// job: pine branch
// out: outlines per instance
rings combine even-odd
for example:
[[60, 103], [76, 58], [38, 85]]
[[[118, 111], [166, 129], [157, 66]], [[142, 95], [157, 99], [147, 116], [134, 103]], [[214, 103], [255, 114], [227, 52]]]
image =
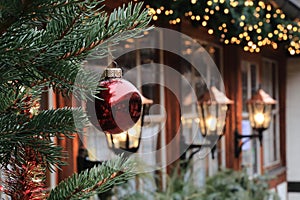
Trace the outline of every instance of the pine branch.
[[0, 103], [0, 113], [23, 113], [28, 112], [33, 109], [39, 105], [40, 97], [43, 91], [44, 91], [43, 88], [39, 87], [34, 87], [25, 89], [25, 88], [17, 84], [13, 83], [7, 83], [6, 86], [6, 91], [1, 92], [0, 95], [1, 102]]
[[[62, 134], [66, 137], [72, 137], [74, 133], [80, 131], [86, 125], [88, 121], [84, 113], [81, 109], [61, 108], [63, 109], [41, 111], [39, 114], [34, 116], [29, 120], [27, 115], [11, 114], [0, 115], [0, 163], [3, 164], [7, 163], [11, 156], [13, 156], [21, 160], [18, 156], [18, 151], [24, 147], [30, 147], [41, 155], [45, 159], [48, 168], [65, 164], [60, 160], [66, 156], [61, 153], [62, 148], [55, 145], [49, 138], [55, 136], [62, 138], [60, 134]], [[72, 117], [76, 115], [76, 119]]]
[[87, 77], [85, 78], [87, 85], [82, 86], [74, 86], [75, 79], [77, 73], [82, 73], [80, 69], [83, 60], [95, 49], [98, 51], [92, 56], [102, 57], [107, 54], [108, 47], [114, 45], [120, 41], [133, 37], [139, 36], [145, 29], [151, 18], [146, 10], [142, 10], [142, 4], [140, 3], [135, 5], [129, 4], [127, 8], [125, 7], [117, 9], [108, 18], [106, 14], [101, 11], [102, 7], [101, 2], [94, 2], [90, 4], [86, 2], [75, 1], [75, 2], [58, 7], [54, 7], [49, 14], [44, 14], [45, 18], [49, 17], [44, 29], [33, 27], [27, 23], [16, 25], [5, 33], [0, 39], [0, 74], [6, 74], [0, 81], [0, 89], [6, 90], [4, 85], [9, 81], [14, 81], [23, 86], [32, 87], [32, 84], [39, 85], [50, 84], [67, 94], [74, 88], [79, 93], [86, 94], [86, 90], [91, 90], [90, 86], [95, 84], [95, 78], [90, 78], [91, 73], [84, 73]]
[[66, 180], [62, 182], [53, 190], [50, 193], [48, 200], [74, 199], [87, 199], [97, 193], [102, 193], [106, 191], [113, 186], [121, 183], [132, 178], [135, 174], [133, 170], [134, 166], [134, 162], [130, 160], [124, 159], [123, 157], [119, 157], [115, 159], [105, 162], [99, 166], [83, 172], [79, 174], [75, 174]]
[[[34, 116], [29, 120], [26, 115], [14, 114], [10, 114], [0, 115], [0, 135], [4, 137], [5, 136], [11, 138], [15, 137], [16, 134], [19, 134], [21, 138], [23, 133], [25, 133], [50, 137], [55, 136], [59, 133], [65, 134], [67, 136], [71, 136], [68, 134], [80, 131], [88, 122], [85, 113], [79, 108], [60, 108], [62, 109], [50, 110], [45, 110]], [[76, 116], [76, 121], [75, 122], [73, 116]]]
[[66, 164], [62, 159], [66, 158], [66, 155], [61, 152], [62, 148], [56, 145], [52, 142], [50, 138], [36, 137], [29, 133], [23, 133], [21, 134], [16, 134], [15, 137], [9, 137], [9, 135], [1, 135], [0, 140], [0, 159], [1, 167], [7, 167], [9, 160], [13, 157], [21, 163], [25, 163], [26, 161], [24, 157], [19, 153], [25, 148], [30, 148], [33, 150], [43, 158], [46, 164], [47, 168], [53, 171], [55, 167], [59, 167]]

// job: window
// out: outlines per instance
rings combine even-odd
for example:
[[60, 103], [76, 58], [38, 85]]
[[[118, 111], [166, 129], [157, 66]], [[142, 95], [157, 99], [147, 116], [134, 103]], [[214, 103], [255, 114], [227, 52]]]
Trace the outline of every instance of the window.
[[263, 63], [261, 72], [262, 74], [262, 89], [264, 90], [275, 99], [277, 100], [277, 104], [274, 106], [272, 114], [272, 120], [269, 128], [264, 131], [263, 135], [264, 139], [263, 138], [264, 158], [264, 167], [266, 168], [271, 167], [280, 163], [280, 143], [279, 120], [279, 104], [278, 99], [279, 101], [278, 88], [278, 65], [275, 61], [267, 59], [263, 59]]
[[[248, 115], [247, 108], [247, 100], [255, 93], [258, 88], [259, 84], [258, 79], [259, 81], [258, 64], [245, 61], [242, 61], [242, 103], [243, 107], [242, 120], [242, 135], [250, 135], [254, 133], [251, 127]], [[241, 142], [246, 142], [242, 148], [242, 165], [247, 171], [249, 175], [254, 175], [260, 173], [260, 147], [259, 143], [257, 139], [253, 139], [247, 142], [248, 138], [243, 138]]]
[[[245, 167], [250, 175], [261, 174], [261, 167], [267, 169], [281, 163], [280, 162], [280, 143], [279, 120], [279, 101], [274, 107], [272, 113], [272, 118], [271, 123], [269, 128], [263, 132], [263, 159], [261, 159], [261, 151], [258, 139], [253, 139], [243, 145], [242, 152], [243, 150], [242, 163], [243, 167]], [[255, 134], [250, 125], [248, 118], [247, 106], [246, 105], [248, 99], [255, 93], [259, 86], [259, 79], [260, 81], [260, 87], [271, 96], [278, 101], [278, 66], [276, 62], [268, 59], [262, 59], [262, 66], [259, 70], [258, 64], [244, 61], [242, 63], [242, 87], [243, 111], [242, 130], [242, 134]], [[244, 141], [249, 139], [243, 139]]]

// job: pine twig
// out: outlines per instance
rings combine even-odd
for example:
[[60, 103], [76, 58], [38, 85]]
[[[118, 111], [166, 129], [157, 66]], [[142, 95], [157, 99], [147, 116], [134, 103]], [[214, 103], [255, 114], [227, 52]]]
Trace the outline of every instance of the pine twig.
[[117, 185], [132, 178], [136, 174], [133, 170], [135, 164], [132, 160], [124, 159], [122, 156], [115, 159], [107, 161], [98, 166], [95, 166], [94, 168], [84, 171], [79, 174], [75, 174], [63, 181], [54, 189], [50, 193], [48, 200], [52, 200], [71, 199], [87, 199], [95, 194], [104, 192], [115, 185]]

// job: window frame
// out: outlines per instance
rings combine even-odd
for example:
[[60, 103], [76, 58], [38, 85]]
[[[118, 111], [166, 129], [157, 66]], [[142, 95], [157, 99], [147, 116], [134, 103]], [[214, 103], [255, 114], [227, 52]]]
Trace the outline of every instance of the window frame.
[[[276, 129], [276, 134], [277, 132], [276, 139], [276, 147], [274, 147], [279, 149], [276, 149], [278, 156], [277, 160], [271, 162], [266, 165], [265, 159], [265, 153], [264, 156], [263, 161], [264, 161], [263, 165], [263, 169], [267, 171], [270, 171], [274, 169], [278, 168], [282, 166], [282, 162], [281, 153], [282, 149], [280, 143], [281, 143], [280, 122], [280, 113], [279, 106], [280, 108], [279, 95], [280, 91], [279, 90], [279, 66], [278, 61], [272, 59], [266, 58], [262, 58], [262, 63], [261, 74], [263, 74], [262, 70], [264, 70], [264, 66], [265, 62], [268, 62], [272, 69], [272, 75], [273, 75], [272, 79], [275, 78], [275, 80], [272, 80], [272, 88], [274, 94], [275, 92], [275, 96], [271, 96], [277, 101], [277, 103], [272, 110], [272, 120], [271, 125], [273, 125]], [[276, 117], [276, 122], [274, 122], [274, 117]], [[264, 147], [264, 151], [266, 150]]]

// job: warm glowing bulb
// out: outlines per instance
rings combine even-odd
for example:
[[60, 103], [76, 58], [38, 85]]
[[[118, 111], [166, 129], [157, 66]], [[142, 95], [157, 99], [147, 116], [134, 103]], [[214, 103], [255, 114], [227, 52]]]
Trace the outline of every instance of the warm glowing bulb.
[[217, 119], [215, 117], [211, 116], [206, 119], [206, 124], [209, 130], [211, 131], [215, 131], [217, 127]]
[[296, 32], [297, 32], [298, 28], [295, 26], [294, 28], [293, 26], [293, 31]]
[[256, 113], [254, 116], [254, 120], [258, 125], [262, 125], [264, 122], [265, 118], [263, 113]]
[[259, 33], [263, 32], [262, 31], [259, 27], [256, 32]]
[[272, 33], [268, 33], [268, 37], [271, 38], [273, 37], [273, 34]]
[[296, 53], [294, 49], [291, 49], [290, 52], [291, 55], [295, 55], [295, 53]]
[[281, 10], [280, 9], [276, 9], [276, 13], [279, 14], [281, 13]]

